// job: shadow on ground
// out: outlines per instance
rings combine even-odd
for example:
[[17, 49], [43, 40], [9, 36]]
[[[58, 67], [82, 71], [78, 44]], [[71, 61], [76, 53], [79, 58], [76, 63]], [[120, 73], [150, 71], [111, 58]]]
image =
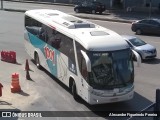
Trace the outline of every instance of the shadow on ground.
[[30, 95], [22, 90], [20, 91], [22, 92], [17, 93], [23, 96], [28, 96]]
[[153, 59], [143, 60], [143, 63], [148, 64], [160, 64], [160, 59], [158, 58]]

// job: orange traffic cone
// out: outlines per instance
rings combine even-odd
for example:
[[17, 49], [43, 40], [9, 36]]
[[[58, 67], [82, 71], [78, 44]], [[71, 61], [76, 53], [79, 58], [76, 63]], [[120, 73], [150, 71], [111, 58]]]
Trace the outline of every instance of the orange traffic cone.
[[29, 70], [26, 70], [26, 78], [27, 80], [31, 80], [29, 72]]
[[25, 71], [29, 71], [30, 70], [29, 66], [28, 59], [26, 59], [25, 70]]
[[21, 88], [19, 84], [19, 74], [15, 73], [13, 73], [12, 76], [11, 88], [11, 92], [14, 93], [21, 92]]

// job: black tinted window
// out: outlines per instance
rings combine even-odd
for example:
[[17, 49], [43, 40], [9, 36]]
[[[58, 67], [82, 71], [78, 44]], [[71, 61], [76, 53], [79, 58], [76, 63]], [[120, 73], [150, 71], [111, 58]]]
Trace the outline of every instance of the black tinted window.
[[53, 47], [61, 52], [67, 56], [72, 63], [76, 66], [75, 61], [74, 47], [73, 43], [73, 39], [72, 39], [69, 37], [63, 34], [58, 31], [47, 26], [32, 18], [28, 16], [25, 16], [25, 27], [27, 31], [36, 36]]
[[143, 20], [138, 23], [149, 24], [150, 23], [149, 20]]
[[102, 3], [97, 2], [93, 2], [93, 4], [98, 5], [102, 5]]
[[27, 31], [36, 36], [39, 38], [40, 38], [40, 36], [44, 31], [42, 27], [42, 23], [41, 23], [38, 21], [28, 16], [25, 16], [25, 27]]
[[156, 25], [156, 26], [160, 24], [156, 21], [152, 20], [151, 19], [150, 24], [155, 25]]
[[81, 74], [85, 79], [86, 81], [87, 79], [87, 70], [85, 60], [82, 55], [81, 51], [82, 49], [85, 53], [87, 51], [85, 49], [80, 43], [76, 42], [76, 47], [77, 51], [76, 49], [77, 52], [78, 64]]
[[87, 2], [83, 2], [82, 5], [82, 6], [86, 7], [84, 6], [87, 6]]

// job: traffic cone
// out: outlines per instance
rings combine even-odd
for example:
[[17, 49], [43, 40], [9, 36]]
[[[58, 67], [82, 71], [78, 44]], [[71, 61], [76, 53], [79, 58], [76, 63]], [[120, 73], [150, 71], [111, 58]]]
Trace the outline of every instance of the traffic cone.
[[26, 70], [26, 78], [27, 80], [31, 80], [29, 72], [29, 70]]
[[19, 74], [15, 73], [13, 73], [12, 76], [11, 88], [11, 92], [14, 93], [21, 92], [21, 88], [19, 84]]
[[29, 71], [30, 70], [29, 66], [28, 59], [26, 59], [25, 70], [25, 71]]

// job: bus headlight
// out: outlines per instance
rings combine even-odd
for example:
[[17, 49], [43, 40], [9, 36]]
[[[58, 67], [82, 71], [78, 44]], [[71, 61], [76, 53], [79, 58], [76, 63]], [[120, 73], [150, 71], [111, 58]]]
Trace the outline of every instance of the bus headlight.
[[131, 87], [130, 87], [126, 89], [125, 88], [125, 92], [129, 92], [133, 90], [134, 88], [134, 86], [133, 86]]
[[98, 96], [102, 96], [103, 94], [103, 92], [99, 92], [99, 91], [92, 90], [91, 93]]

